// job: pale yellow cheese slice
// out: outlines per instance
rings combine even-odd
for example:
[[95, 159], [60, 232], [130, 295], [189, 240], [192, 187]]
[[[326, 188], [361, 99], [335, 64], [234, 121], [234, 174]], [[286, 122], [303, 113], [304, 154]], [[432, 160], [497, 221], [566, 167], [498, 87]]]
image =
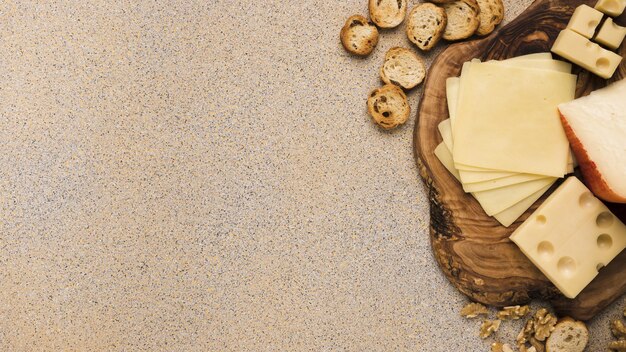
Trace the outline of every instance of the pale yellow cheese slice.
[[439, 131], [443, 141], [448, 149], [451, 150], [453, 149], [453, 140], [452, 136], [451, 119], [449, 118], [450, 119], [446, 119], [439, 123], [438, 128]]
[[503, 61], [527, 60], [548, 60], [552, 59], [552, 57], [551, 53], [547, 52], [541, 52], [543, 53], [538, 53], [528, 54], [511, 58]]
[[454, 146], [453, 157], [455, 164], [473, 166], [508, 171], [561, 177], [567, 172], [567, 156], [569, 145], [564, 133], [556, 107], [560, 103], [573, 100], [575, 91], [576, 75], [546, 70], [539, 70], [482, 63], [472, 63], [469, 70], [463, 73], [459, 94], [456, 123], [453, 127]]
[[575, 177], [570, 177], [544, 201], [540, 207], [509, 237], [535, 265], [545, 274], [566, 297], [573, 299], [596, 277], [600, 268], [609, 264], [626, 246], [626, 226]]
[[464, 191], [469, 193], [473, 192], [477, 192], [500, 188], [530, 181], [542, 179], [551, 177], [547, 176], [527, 174], [517, 174], [510, 176], [506, 177], [492, 180], [474, 183], [464, 183], [462, 184]]
[[499, 213], [493, 215], [494, 218], [504, 226], [507, 227], [511, 225], [535, 203], [552, 185], [551, 183], [523, 200], [510, 207]]
[[[535, 201], [528, 203], [528, 198], [533, 196], [542, 189], [546, 190], [553, 183], [555, 179], [551, 182], [539, 187], [531, 181], [525, 184], [521, 184], [500, 188], [500, 190], [494, 191], [481, 192], [471, 193], [477, 200], [483, 208], [487, 207], [492, 213], [487, 215], [497, 215], [504, 221], [509, 219], [519, 212], [520, 216], [525, 210], [520, 212], [520, 208], [525, 204], [529, 204], [526, 209], [532, 205]], [[451, 153], [442, 141], [436, 148], [434, 153], [446, 169], [459, 180], [459, 176], [455, 169]], [[511, 204], [504, 208], [503, 204]], [[514, 208], [508, 211], [508, 208]], [[500, 210], [493, 212], [496, 209]]]

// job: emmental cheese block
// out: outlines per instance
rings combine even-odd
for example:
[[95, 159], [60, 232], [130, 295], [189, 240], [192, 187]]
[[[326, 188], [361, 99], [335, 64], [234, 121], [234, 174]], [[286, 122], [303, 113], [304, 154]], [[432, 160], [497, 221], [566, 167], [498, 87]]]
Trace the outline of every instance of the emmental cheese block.
[[626, 0], [599, 0], [594, 8], [610, 16], [615, 17], [620, 16], [626, 7]]
[[610, 78], [614, 73], [621, 61], [622, 57], [613, 52], [603, 48], [577, 33], [566, 28], [560, 32], [552, 48], [552, 52], [574, 63], [599, 76], [606, 79]]
[[593, 37], [597, 27], [601, 21], [603, 17], [603, 13], [589, 6], [583, 4], [577, 7], [574, 12], [567, 26], [571, 30], [583, 36], [588, 39], [591, 39]]
[[607, 47], [615, 50], [620, 46], [623, 41], [626, 34], [626, 28], [618, 25], [614, 23], [612, 18], [607, 18], [596, 36], [594, 40], [599, 43]]
[[597, 275], [598, 270], [605, 266], [626, 247], [626, 226], [575, 177], [568, 177], [563, 184], [509, 237], [533, 263], [537, 266], [566, 297], [574, 299]]

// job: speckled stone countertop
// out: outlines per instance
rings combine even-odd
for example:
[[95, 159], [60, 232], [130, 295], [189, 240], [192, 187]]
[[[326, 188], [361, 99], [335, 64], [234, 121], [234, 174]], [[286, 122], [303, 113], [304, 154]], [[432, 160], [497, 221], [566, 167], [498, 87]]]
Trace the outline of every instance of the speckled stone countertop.
[[[366, 1], [279, 0], [143, 1], [5, 1], [0, 2], [0, 351], [28, 351], [486, 351], [493, 338], [482, 341], [477, 337], [479, 321], [466, 321], [457, 314], [467, 300], [448, 283], [435, 264], [428, 241], [428, 201], [412, 155], [412, 133], [420, 90], [409, 93], [413, 110], [409, 123], [394, 132], [381, 132], [366, 115], [365, 98], [369, 90], [380, 84], [377, 71], [387, 49], [395, 45], [410, 46], [402, 28], [383, 31], [377, 50], [365, 60], [348, 55], [339, 45], [339, 31], [348, 15], [367, 13]], [[624, 298], [591, 323], [592, 339], [589, 351], [601, 351], [609, 340], [608, 318], [619, 316]], [[519, 14], [530, 1], [507, 2], [507, 22]], [[497, 337], [512, 342], [520, 323], [507, 323]], [[424, 58], [430, 63], [443, 46]]]

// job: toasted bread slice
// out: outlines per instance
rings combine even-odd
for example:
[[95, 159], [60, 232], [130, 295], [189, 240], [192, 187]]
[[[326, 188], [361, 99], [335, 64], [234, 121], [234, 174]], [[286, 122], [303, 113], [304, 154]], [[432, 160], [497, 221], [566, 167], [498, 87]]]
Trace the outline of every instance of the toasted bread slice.
[[410, 108], [406, 96], [400, 87], [390, 84], [384, 86], [376, 89], [371, 92], [367, 100], [368, 112], [379, 126], [384, 129], [392, 129], [406, 122], [410, 113]]
[[362, 56], [366, 56], [370, 54], [378, 43], [379, 36], [377, 27], [368, 22], [366, 18], [360, 15], [355, 15], [348, 18], [340, 33], [340, 39], [345, 49], [351, 53]]
[[417, 47], [425, 51], [432, 49], [441, 38], [446, 27], [447, 23], [447, 18], [446, 11], [442, 8], [430, 3], [423, 3], [414, 7], [409, 14], [406, 29], [407, 35], [410, 41], [414, 43]]
[[393, 28], [402, 23], [406, 15], [407, 9], [407, 0], [369, 0], [369, 12], [373, 22], [378, 26], [382, 28]]
[[583, 352], [589, 340], [589, 332], [584, 322], [572, 320], [574, 319], [567, 317], [560, 320], [556, 325], [554, 330], [546, 341], [546, 352]]
[[489, 34], [494, 30], [497, 25], [501, 23], [504, 17], [504, 5], [502, 0], [476, 0], [478, 4], [480, 11], [479, 17], [480, 21], [480, 24], [475, 33], [480, 36], [485, 36]]
[[480, 10], [476, 0], [458, 0], [454, 2], [442, 4], [447, 14], [447, 23], [446, 28], [443, 34], [443, 39], [450, 41], [454, 41], [468, 38], [475, 33], [480, 24], [479, 13], [480, 15]]
[[406, 89], [412, 89], [423, 81], [426, 75], [426, 68], [423, 60], [412, 51], [406, 48], [394, 47], [389, 50], [385, 56], [385, 61], [380, 70], [381, 79], [387, 84], [394, 84]]

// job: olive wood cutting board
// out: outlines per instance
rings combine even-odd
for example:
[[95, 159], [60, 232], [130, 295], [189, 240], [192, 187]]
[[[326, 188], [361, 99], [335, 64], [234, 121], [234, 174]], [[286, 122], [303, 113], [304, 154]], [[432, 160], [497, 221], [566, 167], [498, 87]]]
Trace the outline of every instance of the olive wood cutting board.
[[[459, 75], [463, 63], [474, 58], [484, 61], [492, 59], [504, 59], [537, 52], [549, 52], [552, 45], [558, 34], [567, 24], [576, 6], [585, 3], [593, 7], [596, 0], [537, 0], [516, 19], [486, 38], [452, 45], [439, 55], [431, 67], [420, 104], [414, 135], [414, 149], [420, 173], [428, 189], [431, 209], [430, 237], [435, 257], [446, 276], [460, 291], [474, 300], [488, 305], [503, 306], [527, 303], [534, 298], [550, 300], [558, 313], [583, 320], [589, 319], [626, 292], [626, 250], [603, 269], [592, 283], [573, 300], [565, 298], [535, 266], [529, 261], [508, 237], [538, 206], [554, 188], [548, 192], [529, 209], [524, 215], [508, 228], [501, 226], [494, 218], [487, 216], [478, 203], [471, 195], [464, 193], [460, 184], [444, 167], [432, 152], [442, 140], [437, 128], [439, 123], [448, 117], [445, 83], [446, 78]], [[605, 86], [608, 82], [576, 67], [574, 73], [579, 73], [576, 97], [588, 94], [592, 90]], [[626, 205], [608, 205], [626, 223]], [[612, 80], [626, 76], [626, 63], [622, 63]], [[626, 22], [626, 16], [622, 16], [615, 21], [623, 26]], [[626, 55], [626, 45], [621, 45], [620, 55]]]

